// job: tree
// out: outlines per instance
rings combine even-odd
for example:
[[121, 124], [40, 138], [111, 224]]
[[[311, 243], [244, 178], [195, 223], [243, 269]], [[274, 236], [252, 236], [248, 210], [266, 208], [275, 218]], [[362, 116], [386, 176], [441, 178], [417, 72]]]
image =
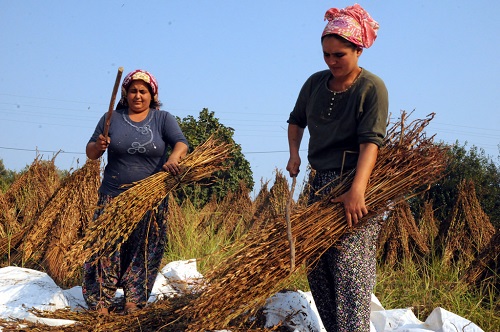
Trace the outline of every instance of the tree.
[[[496, 228], [500, 228], [500, 202], [497, 197], [500, 197], [500, 167], [495, 164], [490, 157], [485, 154], [484, 150], [473, 146], [467, 151], [466, 144], [460, 146], [457, 141], [449, 150], [450, 162], [443, 178], [431, 187], [425, 196], [433, 201], [436, 218], [441, 221], [445, 221], [450, 214], [453, 206], [457, 199], [459, 184], [465, 179], [472, 180], [475, 186], [476, 194], [483, 210], [489, 217], [491, 222]], [[411, 206], [421, 205], [420, 199], [416, 199]]]
[[15, 178], [16, 172], [9, 170], [6, 169], [3, 162], [3, 159], [0, 159], [0, 190], [1, 192], [5, 192], [10, 186], [13, 182]]
[[191, 201], [198, 207], [205, 205], [211, 199], [221, 200], [228, 192], [238, 190], [241, 181], [252, 191], [254, 183], [250, 164], [245, 158], [241, 150], [241, 146], [234, 141], [233, 137], [234, 133], [234, 129], [225, 126], [214, 116], [214, 112], [210, 112], [206, 107], [200, 113], [197, 120], [192, 116], [188, 116], [183, 119], [177, 118], [180, 126], [189, 143], [189, 152], [193, 151], [197, 146], [204, 142], [213, 134], [227, 142], [233, 144], [235, 148], [230, 159], [230, 167], [226, 170], [218, 172], [214, 174], [214, 179], [208, 179], [195, 185], [185, 186], [182, 191], [177, 194], [181, 201], [186, 197], [190, 197]]

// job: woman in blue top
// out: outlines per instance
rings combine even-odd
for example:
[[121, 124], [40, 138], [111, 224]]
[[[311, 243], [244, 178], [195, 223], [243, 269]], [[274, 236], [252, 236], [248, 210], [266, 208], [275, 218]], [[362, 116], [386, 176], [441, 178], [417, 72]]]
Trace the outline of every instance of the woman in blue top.
[[[129, 187], [124, 187], [158, 172], [164, 170], [176, 176], [180, 171], [179, 162], [188, 152], [188, 143], [174, 116], [167, 112], [159, 110], [161, 104], [158, 98], [158, 87], [156, 79], [149, 72], [142, 70], [135, 70], [125, 77], [122, 84], [122, 97], [112, 115], [107, 138], [103, 135], [105, 126], [106, 114], [102, 116], [86, 147], [87, 157], [94, 160], [100, 158], [107, 149], [107, 163], [99, 193], [98, 209], [95, 213], [94, 220], [98, 218], [106, 204]], [[155, 211], [149, 211], [139, 223], [129, 238], [109, 258], [91, 259], [84, 264], [83, 283], [83, 295], [90, 309], [98, 310], [100, 314], [108, 314], [117, 288], [121, 287], [124, 292], [126, 312], [132, 312], [146, 304], [150, 294], [159, 269], [165, 248], [167, 227], [166, 220], [168, 203], [165, 199]], [[170, 145], [171, 152], [167, 157], [167, 150]]]
[[320, 199], [315, 193], [322, 188], [334, 185], [342, 173], [355, 169], [354, 178], [350, 189], [333, 201], [343, 203], [348, 227], [357, 226], [354, 230], [341, 238], [338, 244], [328, 249], [308, 272], [308, 279], [311, 291], [323, 324], [327, 331], [364, 332], [370, 330], [370, 300], [375, 281], [376, 255], [376, 243], [380, 226], [376, 218], [360, 225], [356, 225], [361, 218], [367, 215], [368, 209], [365, 203], [365, 191], [386, 131], [388, 112], [388, 94], [383, 80], [357, 64], [364, 48], [370, 47], [375, 39], [379, 24], [358, 4], [342, 9], [332, 8], [326, 12], [325, 17], [328, 21], [321, 38], [324, 59], [329, 69], [313, 74], [303, 85], [294, 108], [289, 117], [288, 136], [290, 157], [286, 168], [292, 177], [297, 176], [301, 162], [299, 155], [299, 148], [306, 125], [310, 133], [308, 160], [315, 173], [311, 190], [310, 203]]

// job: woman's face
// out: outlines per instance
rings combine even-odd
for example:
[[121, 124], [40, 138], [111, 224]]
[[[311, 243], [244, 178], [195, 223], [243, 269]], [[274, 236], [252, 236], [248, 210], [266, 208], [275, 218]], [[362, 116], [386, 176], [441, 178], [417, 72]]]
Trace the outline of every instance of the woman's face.
[[328, 37], [328, 36], [323, 39], [322, 44], [324, 59], [332, 74], [336, 78], [347, 78], [352, 71], [358, 68], [358, 59], [362, 52], [362, 48], [354, 49], [344, 42], [334, 37]]
[[149, 88], [148, 84], [141, 80], [135, 80], [128, 86], [127, 96], [127, 100], [129, 107], [129, 109], [135, 113], [140, 113], [149, 110], [152, 97]]

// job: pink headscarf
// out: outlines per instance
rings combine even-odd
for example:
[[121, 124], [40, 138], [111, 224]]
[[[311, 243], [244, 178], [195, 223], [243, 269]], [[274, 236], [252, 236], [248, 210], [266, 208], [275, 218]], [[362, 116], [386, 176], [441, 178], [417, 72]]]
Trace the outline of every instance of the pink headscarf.
[[349, 6], [344, 9], [331, 8], [325, 13], [325, 18], [328, 22], [321, 36], [332, 34], [336, 34], [361, 47], [368, 48], [372, 45], [377, 36], [377, 31], [379, 28], [379, 24], [358, 4], [354, 4], [353, 6]]
[[122, 98], [126, 98], [127, 93], [127, 89], [133, 80], [141, 80], [148, 84], [151, 88], [153, 93], [153, 100], [158, 103], [158, 86], [157, 82], [155, 78], [152, 74], [144, 70], [138, 69], [133, 71], [126, 75], [123, 81], [121, 90]]

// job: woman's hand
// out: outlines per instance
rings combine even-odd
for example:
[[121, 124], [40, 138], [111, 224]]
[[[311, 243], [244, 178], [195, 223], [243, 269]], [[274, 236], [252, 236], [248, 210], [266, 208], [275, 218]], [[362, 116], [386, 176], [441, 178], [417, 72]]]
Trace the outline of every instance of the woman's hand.
[[177, 175], [181, 172], [181, 168], [179, 164], [181, 159], [182, 158], [172, 155], [170, 155], [170, 156], [163, 166], [163, 170], [164, 170], [172, 174], [173, 175]]
[[181, 173], [181, 168], [180, 163], [181, 159], [185, 157], [187, 153], [188, 149], [188, 147], [185, 143], [179, 142], [174, 145], [173, 150], [168, 159], [163, 166], [163, 170], [169, 172], [173, 175], [177, 175]]
[[296, 177], [299, 174], [300, 170], [301, 159], [300, 158], [298, 154], [290, 157], [286, 167], [286, 169], [289, 173], [291, 178], [292, 177]]
[[348, 226], [351, 227], [359, 222], [362, 218], [368, 214], [368, 209], [365, 203], [365, 193], [370, 176], [375, 164], [378, 152], [378, 146], [372, 143], [364, 143], [360, 145], [360, 151], [356, 168], [356, 172], [351, 186], [348, 191], [332, 200], [332, 202], [340, 202], [344, 204], [345, 214]]
[[96, 142], [95, 141], [96, 147], [96, 149], [102, 154], [109, 146], [110, 142], [110, 138], [108, 137], [106, 137], [101, 134], [100, 134]]
[[352, 187], [350, 190], [332, 200], [332, 202], [339, 202], [343, 203], [345, 212], [346, 220], [349, 228], [354, 226], [360, 221], [362, 217], [368, 214], [368, 210], [365, 204], [364, 192], [354, 191]]
[[88, 143], [86, 147], [86, 154], [89, 159], [94, 160], [100, 158], [109, 146], [110, 142], [110, 138], [100, 134], [96, 141]]

